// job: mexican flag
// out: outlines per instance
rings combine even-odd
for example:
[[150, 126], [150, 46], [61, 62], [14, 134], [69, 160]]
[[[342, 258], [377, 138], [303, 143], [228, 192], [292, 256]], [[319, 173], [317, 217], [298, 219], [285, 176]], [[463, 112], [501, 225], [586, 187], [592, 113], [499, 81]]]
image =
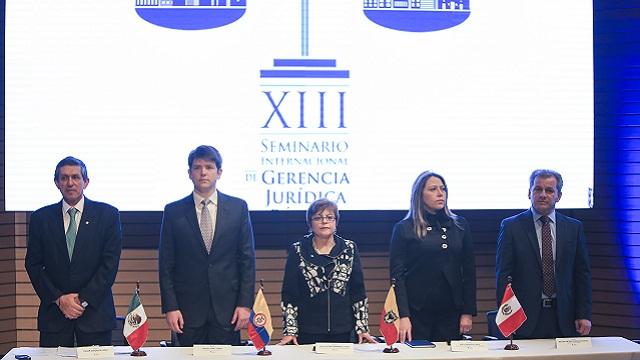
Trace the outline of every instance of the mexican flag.
[[142, 345], [146, 342], [148, 335], [148, 325], [147, 318], [139, 297], [138, 291], [135, 291], [129, 305], [128, 312], [124, 322], [123, 333], [129, 344], [134, 350], [139, 350]]

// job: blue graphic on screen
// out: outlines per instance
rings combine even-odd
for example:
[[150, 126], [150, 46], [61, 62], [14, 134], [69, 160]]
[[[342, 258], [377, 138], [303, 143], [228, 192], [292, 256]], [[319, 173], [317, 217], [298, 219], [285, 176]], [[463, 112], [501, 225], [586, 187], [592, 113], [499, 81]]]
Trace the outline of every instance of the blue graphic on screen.
[[377, 24], [387, 28], [403, 31], [416, 32], [425, 32], [436, 31], [450, 28], [458, 25], [464, 22], [470, 15], [470, 9], [469, 0], [364, 0], [363, 6], [364, 12], [368, 19]]
[[155, 25], [167, 28], [183, 30], [198, 30], [215, 28], [227, 25], [236, 21], [242, 17], [246, 10], [246, 0], [135, 0], [136, 13], [143, 19]]
[[312, 78], [341, 79], [350, 78], [349, 70], [341, 70], [337, 69], [337, 61], [334, 59], [316, 59], [308, 58], [309, 54], [309, 0], [301, 0], [301, 56], [304, 58], [292, 59], [274, 59], [273, 64], [274, 68], [260, 71], [260, 78]]

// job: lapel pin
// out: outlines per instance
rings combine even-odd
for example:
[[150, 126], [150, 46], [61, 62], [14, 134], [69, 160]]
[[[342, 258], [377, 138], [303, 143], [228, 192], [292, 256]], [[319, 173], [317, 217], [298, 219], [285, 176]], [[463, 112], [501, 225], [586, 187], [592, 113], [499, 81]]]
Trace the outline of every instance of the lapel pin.
[[88, 225], [90, 223], [87, 219], [87, 221], [85, 221], [85, 224]]

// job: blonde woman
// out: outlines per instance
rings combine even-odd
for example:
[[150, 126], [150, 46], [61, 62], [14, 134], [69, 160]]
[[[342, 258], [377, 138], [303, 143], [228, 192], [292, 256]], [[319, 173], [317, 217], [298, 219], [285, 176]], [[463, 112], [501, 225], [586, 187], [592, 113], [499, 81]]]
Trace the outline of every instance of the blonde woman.
[[474, 252], [470, 229], [465, 219], [452, 213], [447, 206], [448, 190], [444, 177], [436, 173], [427, 171], [420, 174], [413, 184], [410, 208], [406, 217], [394, 225], [390, 247], [390, 277], [396, 281], [395, 289], [400, 317], [400, 341], [416, 339], [424, 339], [432, 341], [447, 341], [459, 339], [472, 330], [472, 316], [476, 315], [476, 280]]

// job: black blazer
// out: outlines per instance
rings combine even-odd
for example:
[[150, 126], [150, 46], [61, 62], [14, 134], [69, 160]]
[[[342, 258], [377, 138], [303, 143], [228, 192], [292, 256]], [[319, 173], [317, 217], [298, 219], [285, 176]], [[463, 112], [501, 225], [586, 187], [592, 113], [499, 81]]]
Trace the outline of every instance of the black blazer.
[[251, 308], [253, 304], [255, 283], [255, 256], [253, 232], [247, 205], [245, 201], [218, 192], [218, 202], [215, 232], [211, 252], [207, 254], [199, 227], [192, 193], [181, 200], [166, 205], [163, 216], [159, 249], [159, 274], [162, 308], [163, 313], [175, 310], [181, 310], [186, 327], [199, 327], [206, 323], [208, 310], [212, 307], [220, 325], [230, 330], [233, 326], [230, 322], [236, 307], [241, 306]]
[[[114, 303], [111, 288], [115, 280], [119, 263], [122, 241], [121, 225], [118, 210], [108, 204], [92, 201], [85, 197], [84, 208], [79, 224], [74, 251], [70, 262], [68, 255], [62, 210], [62, 201], [37, 210], [31, 216], [29, 224], [29, 237], [25, 262], [25, 267], [40, 301], [38, 313], [38, 330], [44, 332], [59, 332], [71, 329], [74, 321], [81, 332], [98, 332], [111, 330], [116, 327]], [[80, 299], [89, 303], [82, 316], [75, 320], [67, 320], [54, 301], [62, 294], [78, 292]]]
[[[315, 334], [334, 334], [347, 333], [355, 329], [357, 333], [368, 332], [368, 302], [361, 263], [356, 243], [334, 234], [335, 245], [328, 255], [318, 255], [313, 246], [313, 235], [308, 235], [289, 247], [281, 293], [284, 323], [284, 335]], [[290, 311], [293, 307], [298, 311]]]
[[[530, 209], [502, 221], [499, 234], [496, 254], [497, 302], [499, 307], [505, 289], [507, 275], [512, 277], [512, 287], [527, 316], [527, 321], [516, 331], [520, 337], [528, 337], [533, 331], [538, 321], [541, 309], [542, 288], [543, 284], [540, 249], [534, 224], [532, 211]], [[583, 226], [580, 221], [563, 215], [556, 211], [556, 250], [555, 271], [557, 311], [560, 329], [564, 336], [577, 336], [574, 323], [576, 319], [591, 319], [592, 300], [591, 295], [591, 273]]]
[[[463, 217], [458, 216], [458, 221], [463, 230], [451, 221], [447, 226], [447, 249], [443, 251], [440, 230], [435, 227], [424, 240], [420, 239], [414, 234], [412, 219], [404, 219], [394, 225], [390, 247], [390, 277], [396, 281], [395, 290], [400, 317], [410, 316], [410, 308], [421, 309], [429, 292], [436, 291], [440, 292], [451, 291], [454, 303], [460, 314], [476, 315], [476, 276], [473, 243], [468, 223]], [[443, 285], [449, 289], [436, 289], [425, 278], [438, 276], [440, 272], [446, 280]]]

